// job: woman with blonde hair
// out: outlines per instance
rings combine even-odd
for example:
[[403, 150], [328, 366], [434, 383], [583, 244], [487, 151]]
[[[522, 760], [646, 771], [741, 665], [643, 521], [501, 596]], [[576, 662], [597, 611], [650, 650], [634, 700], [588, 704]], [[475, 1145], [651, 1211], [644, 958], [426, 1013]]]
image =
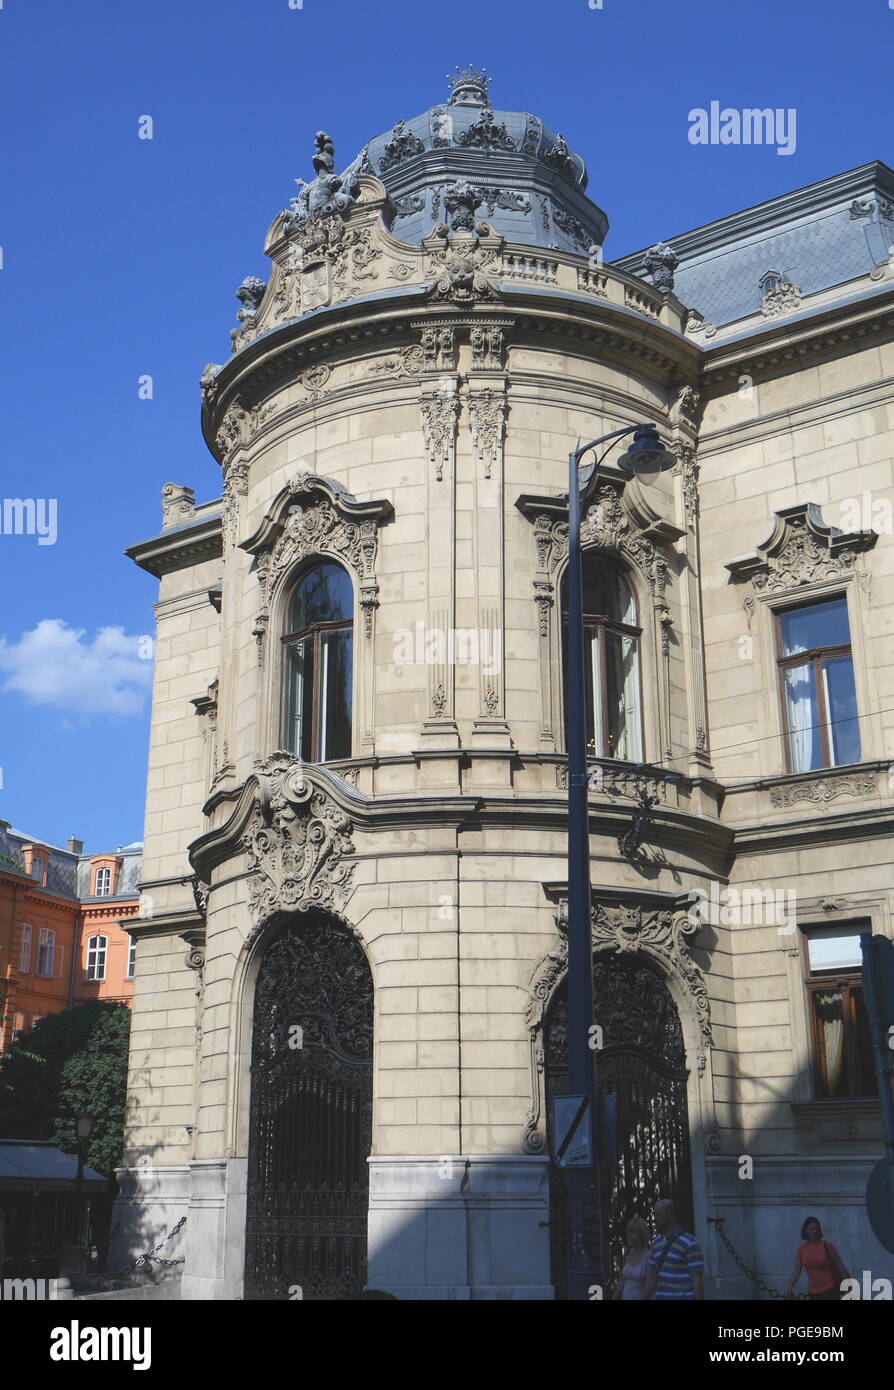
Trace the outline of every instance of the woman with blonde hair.
[[648, 1225], [643, 1218], [636, 1216], [629, 1221], [625, 1229], [626, 1247], [625, 1259], [620, 1279], [612, 1295], [612, 1301], [639, 1301], [642, 1296], [650, 1248], [650, 1234]]

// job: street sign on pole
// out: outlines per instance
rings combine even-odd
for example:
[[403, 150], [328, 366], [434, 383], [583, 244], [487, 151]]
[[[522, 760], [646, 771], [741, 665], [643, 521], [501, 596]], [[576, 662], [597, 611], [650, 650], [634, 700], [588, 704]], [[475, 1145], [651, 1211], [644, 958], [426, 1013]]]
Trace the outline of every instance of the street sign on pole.
[[558, 1168], [589, 1168], [593, 1164], [591, 1115], [588, 1096], [555, 1096], [553, 1103], [554, 1160]]

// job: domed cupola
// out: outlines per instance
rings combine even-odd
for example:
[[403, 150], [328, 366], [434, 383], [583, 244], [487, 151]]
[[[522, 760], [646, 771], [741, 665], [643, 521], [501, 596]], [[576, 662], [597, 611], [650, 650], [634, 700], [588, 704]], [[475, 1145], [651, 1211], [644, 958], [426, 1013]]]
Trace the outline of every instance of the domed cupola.
[[441, 220], [453, 230], [462, 230], [474, 219], [486, 220], [498, 234], [513, 242], [587, 255], [604, 241], [608, 224], [604, 213], [584, 195], [588, 177], [583, 160], [570, 150], [562, 134], [554, 134], [539, 118], [528, 113], [492, 109], [488, 93], [489, 76], [471, 66], [450, 76], [450, 100], [408, 120], [399, 120], [391, 130], [372, 139], [352, 168], [376, 174], [387, 190], [396, 212], [390, 231], [403, 242], [419, 242]]

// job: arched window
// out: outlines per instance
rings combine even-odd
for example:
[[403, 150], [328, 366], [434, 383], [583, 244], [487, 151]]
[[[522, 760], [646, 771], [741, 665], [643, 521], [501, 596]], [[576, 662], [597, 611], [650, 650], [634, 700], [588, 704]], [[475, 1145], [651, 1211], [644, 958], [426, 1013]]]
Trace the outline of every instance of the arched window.
[[351, 743], [353, 588], [347, 572], [338, 565], [326, 562], [304, 572], [296, 582], [288, 606], [284, 643], [284, 747], [307, 762], [321, 762], [351, 757]]
[[103, 896], [110, 895], [111, 887], [111, 871], [109, 867], [102, 867], [97, 869], [96, 873], [95, 890], [95, 896]]
[[94, 935], [89, 938], [87, 944], [86, 979], [92, 981], [101, 981], [105, 980], [106, 966], [107, 938], [103, 935]]
[[[642, 761], [642, 724], [639, 665], [639, 628], [633, 591], [621, 570], [614, 562], [597, 552], [585, 551], [582, 557], [582, 584], [587, 737], [587, 751], [590, 756], [636, 762]], [[563, 632], [563, 665], [567, 693], [567, 575], [562, 584]]]

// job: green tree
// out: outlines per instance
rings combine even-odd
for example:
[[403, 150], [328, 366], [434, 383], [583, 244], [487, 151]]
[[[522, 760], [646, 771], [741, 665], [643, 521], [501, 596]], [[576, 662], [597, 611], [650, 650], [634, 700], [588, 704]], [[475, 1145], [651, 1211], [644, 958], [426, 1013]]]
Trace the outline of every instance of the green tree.
[[85, 1150], [85, 1163], [109, 1176], [119, 1163], [122, 1154], [130, 1012], [126, 1005], [92, 1001], [58, 1013], [48, 1014], [8, 1049], [0, 1064], [0, 1136], [51, 1140], [68, 1153], [76, 1153], [75, 1115], [87, 1111], [94, 1117], [94, 1130]]

